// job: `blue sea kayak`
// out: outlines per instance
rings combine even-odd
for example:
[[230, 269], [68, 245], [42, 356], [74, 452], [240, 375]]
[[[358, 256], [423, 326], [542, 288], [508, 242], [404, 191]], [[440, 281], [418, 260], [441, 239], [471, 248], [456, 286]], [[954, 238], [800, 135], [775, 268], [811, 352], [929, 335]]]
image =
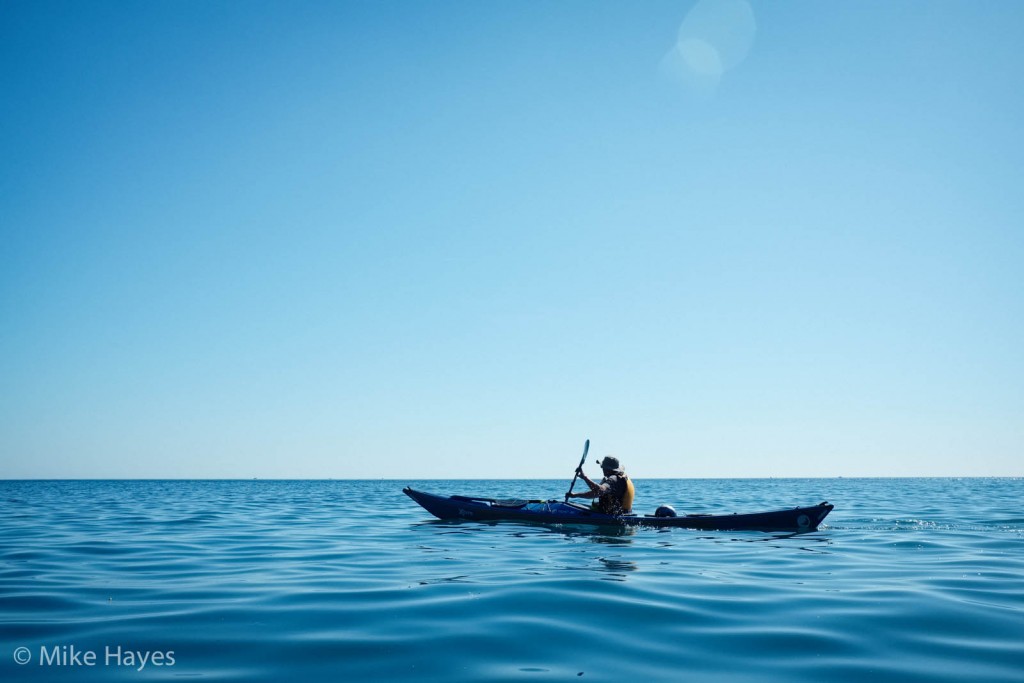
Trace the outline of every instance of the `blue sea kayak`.
[[670, 527], [706, 530], [741, 530], [803, 532], [815, 530], [834, 506], [826, 502], [812, 506], [764, 512], [725, 515], [693, 514], [673, 516], [669, 514], [647, 515], [609, 515], [596, 512], [585, 506], [554, 500], [507, 500], [461, 496], [443, 496], [422, 492], [406, 487], [403, 492], [434, 516], [442, 520], [515, 521], [576, 525]]

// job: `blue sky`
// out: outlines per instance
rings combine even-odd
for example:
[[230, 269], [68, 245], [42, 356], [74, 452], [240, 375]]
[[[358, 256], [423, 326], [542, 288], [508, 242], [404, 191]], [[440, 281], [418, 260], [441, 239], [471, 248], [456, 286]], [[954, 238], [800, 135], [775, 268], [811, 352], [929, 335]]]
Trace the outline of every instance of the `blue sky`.
[[520, 2], [5, 2], [0, 11], [0, 477], [570, 477], [585, 437], [596, 455], [617, 454], [634, 477], [783, 476], [1021, 475], [1024, 450], [1024, 94], [1024, 4], [1013, 2]]

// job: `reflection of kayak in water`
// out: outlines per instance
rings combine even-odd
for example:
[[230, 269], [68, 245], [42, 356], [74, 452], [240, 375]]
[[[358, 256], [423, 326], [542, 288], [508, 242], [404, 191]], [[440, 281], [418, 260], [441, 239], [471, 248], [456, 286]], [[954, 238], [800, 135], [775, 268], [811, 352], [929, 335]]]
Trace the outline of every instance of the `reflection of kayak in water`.
[[439, 496], [405, 487], [404, 492], [431, 514], [443, 520], [502, 521], [521, 521], [551, 524], [568, 524], [602, 526], [629, 526], [674, 527], [707, 530], [814, 531], [834, 506], [825, 502], [813, 506], [774, 511], [723, 515], [699, 514], [676, 515], [670, 508], [659, 508], [656, 515], [608, 515], [593, 511], [588, 507], [556, 500], [507, 500], [459, 496]]

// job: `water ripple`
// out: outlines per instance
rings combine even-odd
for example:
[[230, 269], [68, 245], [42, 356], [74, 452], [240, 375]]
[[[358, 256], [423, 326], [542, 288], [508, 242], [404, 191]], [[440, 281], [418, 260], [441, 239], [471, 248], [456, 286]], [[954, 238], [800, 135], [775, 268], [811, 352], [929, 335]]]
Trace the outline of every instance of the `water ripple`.
[[[1019, 681], [1024, 664], [1020, 638], [1024, 607], [1024, 519], [1014, 513], [1024, 492], [1021, 480], [687, 480], [640, 482], [646, 508], [666, 501], [687, 512], [753, 510], [830, 499], [838, 506], [819, 532], [801, 535], [642, 529], [607, 531], [554, 526], [437, 522], [405, 498], [397, 482], [0, 482], [0, 678], [45, 681], [69, 672], [13, 663], [14, 649], [72, 645], [101, 653], [109, 646], [175, 653], [175, 666], [130, 673], [153, 677], [249, 680], [588, 681], [648, 680], [653, 681]], [[565, 482], [422, 482], [423, 489], [502, 497], [558, 495]], [[124, 679], [129, 670], [102, 665], [91, 670], [88, 680]]]

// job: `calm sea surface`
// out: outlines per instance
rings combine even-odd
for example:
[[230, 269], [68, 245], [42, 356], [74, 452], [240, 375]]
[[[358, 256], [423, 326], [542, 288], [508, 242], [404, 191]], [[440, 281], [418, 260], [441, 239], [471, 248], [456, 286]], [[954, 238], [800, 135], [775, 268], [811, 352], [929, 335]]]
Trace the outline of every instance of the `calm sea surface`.
[[88, 481], [46, 482], [0, 481], [0, 681], [146, 680], [449, 681], [1024, 681], [1024, 479], [821, 479], [817, 480], [638, 480], [638, 512], [669, 502], [681, 511], [744, 512], [831, 501], [837, 507], [818, 531], [802, 535], [638, 529], [619, 532], [528, 525], [437, 522], [400, 492], [405, 483], [432, 492], [509, 497], [560, 498], [567, 481]]

